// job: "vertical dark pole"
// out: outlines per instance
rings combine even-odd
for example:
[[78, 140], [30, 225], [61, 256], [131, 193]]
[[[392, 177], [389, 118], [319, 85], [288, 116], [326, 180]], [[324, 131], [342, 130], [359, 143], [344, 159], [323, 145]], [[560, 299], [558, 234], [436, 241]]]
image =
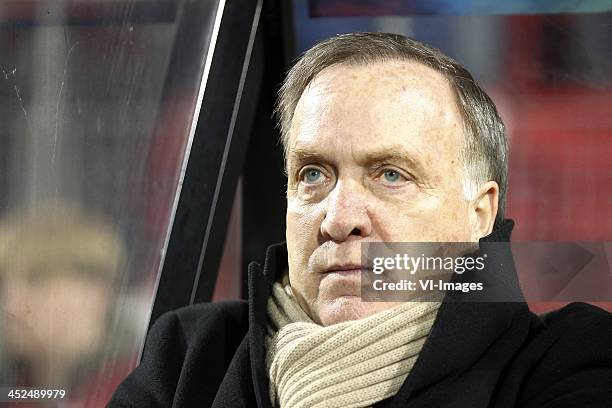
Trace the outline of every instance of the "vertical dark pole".
[[197, 117], [197, 122], [169, 238], [149, 326], [164, 312], [195, 303], [211, 300], [222, 252], [225, 235], [240, 170], [243, 166], [243, 159], [247, 144], [261, 77], [261, 68], [251, 60], [257, 55], [257, 36], [262, 0], [225, 0], [216, 42], [200, 110]]
[[246, 273], [248, 264], [251, 260], [263, 263], [266, 247], [271, 244], [285, 240], [286, 184], [281, 145], [279, 139], [280, 135], [272, 115], [278, 89], [285, 72], [293, 58], [294, 44], [292, 1], [280, 0], [272, 0], [264, 3], [262, 20], [265, 43], [263, 48], [265, 63], [265, 68], [256, 115], [244, 165], [243, 174], [243, 283], [242, 296], [246, 298]]

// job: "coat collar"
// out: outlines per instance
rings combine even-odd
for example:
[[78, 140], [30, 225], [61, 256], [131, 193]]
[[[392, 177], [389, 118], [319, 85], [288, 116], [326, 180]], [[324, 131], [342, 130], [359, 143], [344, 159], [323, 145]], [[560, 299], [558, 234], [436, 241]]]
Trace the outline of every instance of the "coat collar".
[[[455, 381], [470, 367], [480, 360], [486, 360], [485, 354], [497, 349], [496, 358], [505, 353], [508, 359], [524, 340], [529, 330], [530, 313], [522, 297], [509, 246], [510, 235], [514, 225], [513, 220], [506, 220], [493, 233], [480, 240], [481, 251], [486, 248], [489, 257], [486, 268], [477, 275], [472, 276], [507, 293], [513, 302], [493, 302], [481, 296], [480, 292], [471, 292], [454, 296], [446, 296], [440, 308], [432, 329], [410, 374], [390, 404], [391, 408], [403, 406], [414, 396], [436, 384]], [[278, 280], [288, 265], [286, 242], [268, 247], [263, 272], [256, 262], [249, 264], [249, 347], [254, 390], [260, 407], [270, 407], [265, 359], [266, 307], [272, 283]], [[452, 281], [461, 281], [468, 278], [463, 275], [455, 275]], [[483, 382], [495, 380], [484, 378]], [[491, 372], [487, 372], [491, 377], [496, 375]], [[489, 367], [489, 371], [496, 369]]]

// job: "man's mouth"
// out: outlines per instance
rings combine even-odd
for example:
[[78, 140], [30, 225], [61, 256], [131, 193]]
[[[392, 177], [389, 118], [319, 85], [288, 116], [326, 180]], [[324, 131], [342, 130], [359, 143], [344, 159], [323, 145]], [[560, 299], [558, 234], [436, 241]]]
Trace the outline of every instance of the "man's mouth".
[[356, 264], [348, 264], [346, 265], [333, 265], [327, 268], [323, 272], [323, 274], [334, 274], [342, 276], [350, 277], [355, 276], [360, 276], [364, 272], [372, 271], [372, 268], [367, 266]]

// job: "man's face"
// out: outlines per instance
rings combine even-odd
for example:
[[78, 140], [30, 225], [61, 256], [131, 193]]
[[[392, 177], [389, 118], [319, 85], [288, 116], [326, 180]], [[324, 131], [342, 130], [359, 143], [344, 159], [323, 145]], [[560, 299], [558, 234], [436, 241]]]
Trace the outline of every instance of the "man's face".
[[366, 66], [333, 66], [320, 73], [303, 93], [296, 108], [290, 130], [287, 160], [288, 179], [286, 229], [291, 286], [301, 306], [316, 321], [324, 325], [365, 317], [395, 305], [390, 303], [366, 303], [360, 301], [360, 244], [364, 242], [402, 242], [471, 241], [470, 205], [463, 192], [460, 152], [464, 138], [461, 117], [451, 87], [440, 74], [421, 64], [409, 62], [386, 62]]

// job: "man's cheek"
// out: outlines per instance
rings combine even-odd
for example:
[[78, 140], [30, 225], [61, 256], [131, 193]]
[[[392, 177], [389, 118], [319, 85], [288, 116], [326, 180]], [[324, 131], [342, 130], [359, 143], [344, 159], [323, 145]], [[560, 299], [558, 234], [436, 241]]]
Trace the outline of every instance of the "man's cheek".
[[315, 206], [311, 205], [305, 206], [294, 203], [288, 202], [287, 217], [287, 237], [288, 239], [290, 234], [295, 240], [305, 241], [315, 239], [320, 231], [321, 224], [324, 218], [324, 213], [323, 208], [319, 205]]

